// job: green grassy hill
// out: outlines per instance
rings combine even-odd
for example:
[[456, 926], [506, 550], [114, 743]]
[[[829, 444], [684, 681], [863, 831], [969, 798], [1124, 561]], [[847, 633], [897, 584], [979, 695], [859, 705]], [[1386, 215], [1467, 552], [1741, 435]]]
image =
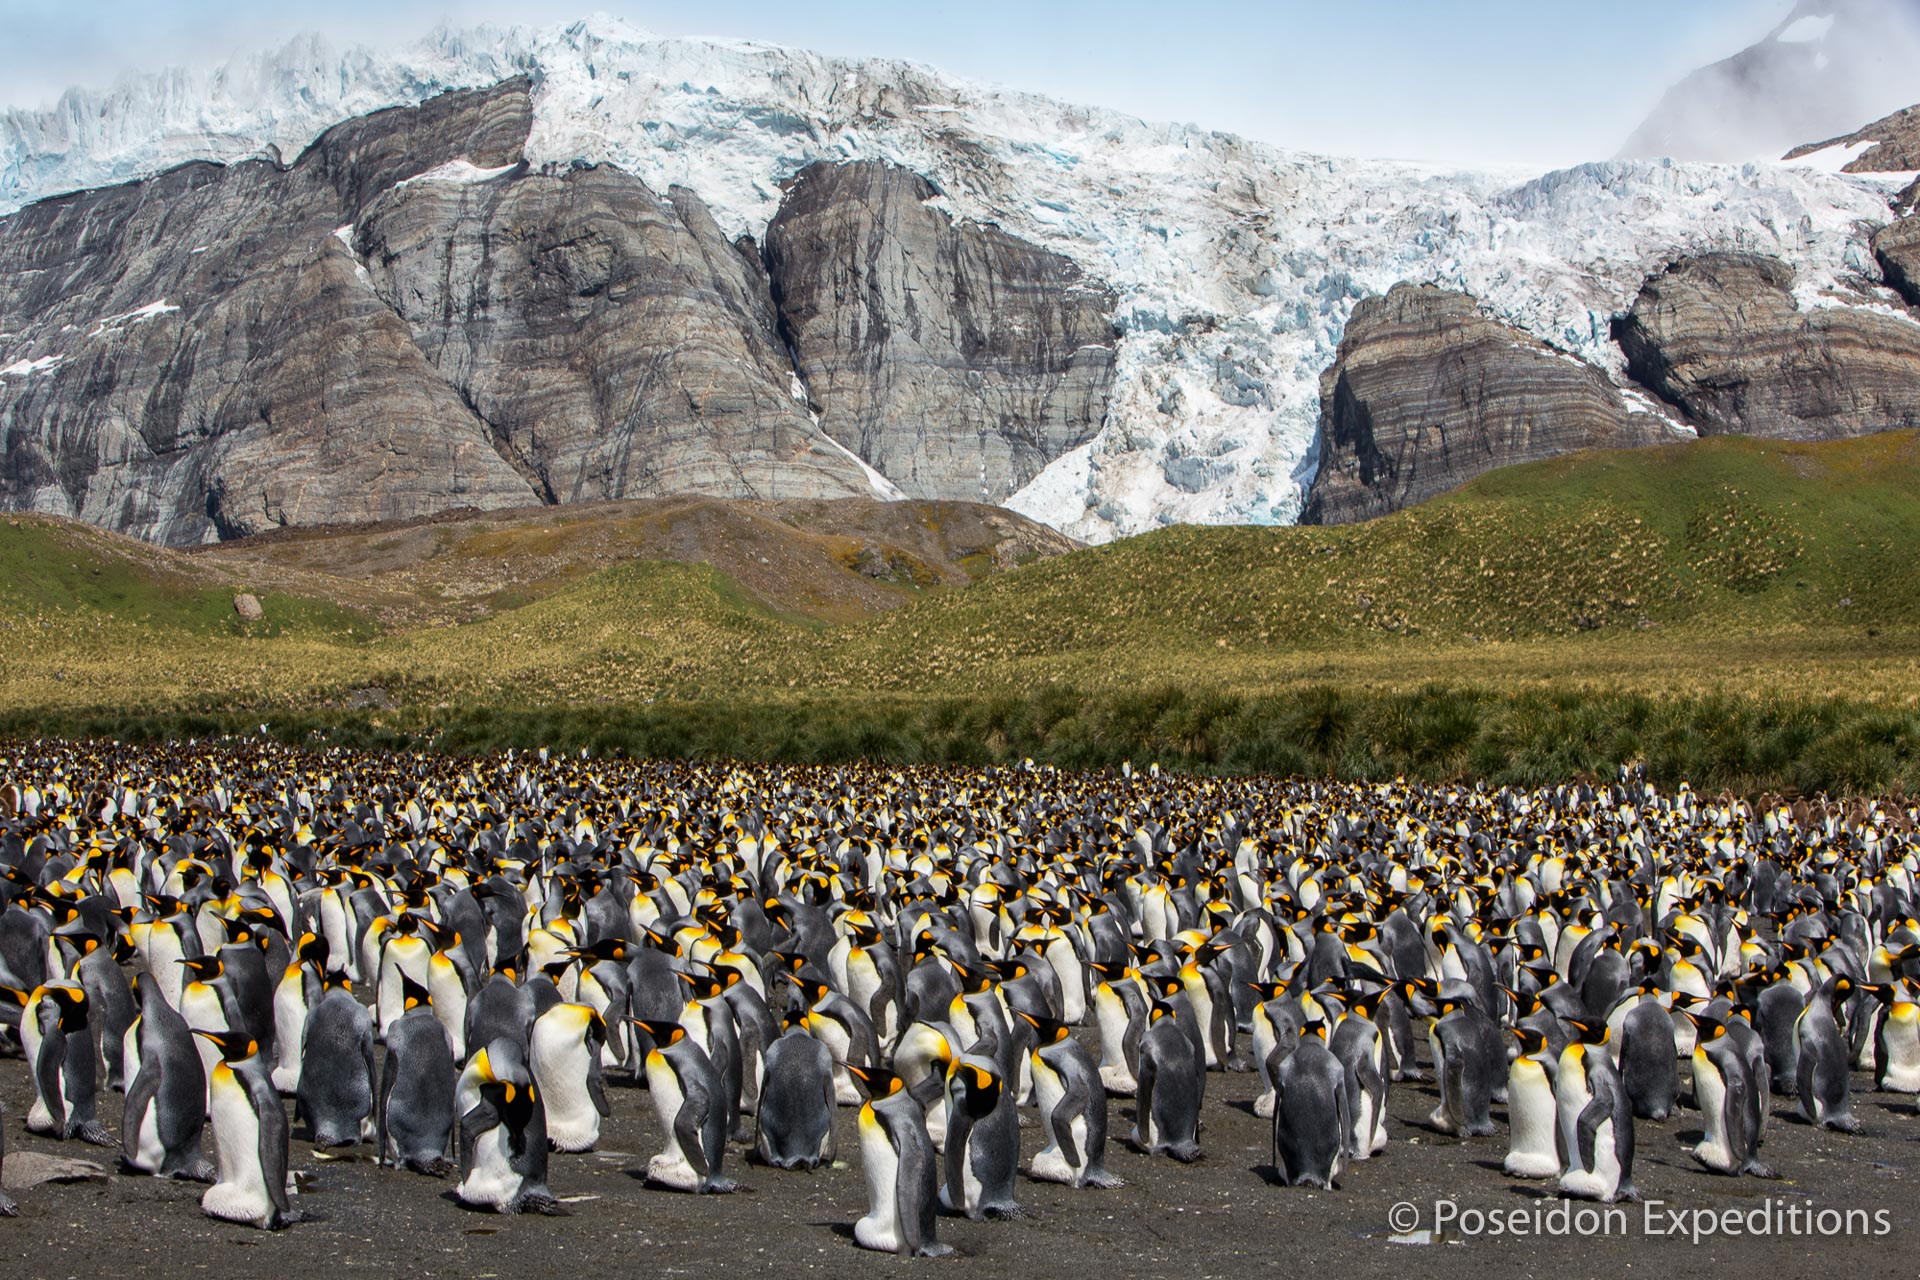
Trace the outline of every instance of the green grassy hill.
[[[1375, 522], [1335, 528], [1176, 528], [926, 591], [907, 578], [872, 599], [841, 592], [823, 607], [842, 533], [804, 530], [792, 585], [754, 550], [759, 533], [729, 532], [725, 554], [681, 554], [658, 520], [638, 530], [544, 513], [434, 541], [435, 552], [395, 555], [370, 534], [300, 535], [289, 547], [177, 555], [62, 523], [22, 518], [0, 527], [0, 565], [16, 585], [0, 616], [13, 642], [0, 655], [0, 710], [15, 729], [81, 723], [136, 732], [182, 715], [205, 727], [267, 719], [290, 731], [395, 736], [467, 747], [536, 739], [653, 751], [987, 759], [1035, 753], [1086, 764], [1148, 754], [1208, 767], [1546, 776], [1644, 759], [1667, 773], [1755, 786], [1919, 784], [1920, 584], [1908, 568], [1920, 543], [1920, 437], [1899, 433], [1821, 445], [1722, 438], [1652, 450], [1582, 455], [1496, 472], [1438, 500]], [[485, 617], [456, 623], [444, 562], [490, 554], [493, 579], [534, 585], [489, 595]], [[269, 621], [248, 627], [232, 618], [233, 590], [264, 589]]]

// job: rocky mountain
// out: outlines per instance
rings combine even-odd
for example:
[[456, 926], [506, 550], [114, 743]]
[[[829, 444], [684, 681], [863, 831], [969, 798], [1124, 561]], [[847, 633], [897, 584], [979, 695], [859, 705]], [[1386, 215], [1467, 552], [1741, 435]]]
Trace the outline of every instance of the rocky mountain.
[[1804, 144], [1788, 152], [1783, 159], [1789, 162], [1829, 158], [1841, 172], [1854, 173], [1909, 172], [1920, 170], [1920, 106], [1909, 106], [1851, 132], [1822, 142]]
[[1793, 271], [1775, 259], [1749, 254], [1711, 254], [1682, 260], [1649, 281], [1615, 330], [1633, 376], [1661, 397], [1701, 433], [1732, 433], [1795, 440], [1836, 439], [1920, 425], [1920, 325], [1903, 316], [1852, 308], [1797, 306]]
[[[1, 118], [0, 245], [0, 504], [67, 514], [179, 544], [316, 520], [403, 518], [422, 511], [666, 493], [951, 495], [999, 502], [1090, 542], [1184, 521], [1282, 523], [1297, 519], [1323, 455], [1321, 387], [1358, 305], [1408, 281], [1463, 295], [1526, 348], [1584, 361], [1626, 402], [1634, 387], [1612, 323], [1670, 261], [1720, 252], [1762, 253], [1790, 267], [1802, 308], [1894, 301], [1868, 237], [1887, 220], [1897, 179], [1803, 168], [1611, 161], [1541, 175], [1332, 159], [948, 79], [924, 67], [731, 42], [661, 39], [601, 19], [546, 29], [445, 31], [398, 52], [336, 54], [308, 41], [219, 71], [159, 74]], [[1490, 403], [1482, 438], [1513, 442], [1524, 405]], [[1448, 473], [1427, 451], [1399, 502]], [[1600, 439], [1587, 419], [1539, 439]], [[1588, 394], [1556, 383], [1541, 404]]]
[[1426, 286], [1402, 285], [1356, 306], [1337, 359], [1321, 381], [1321, 462], [1302, 515], [1303, 523], [1332, 524], [1372, 518], [1439, 494], [1494, 468], [1586, 449], [1672, 442], [1681, 433], [1654, 415], [1634, 410], [1600, 370], [1484, 315], [1468, 295]]
[[1727, 58], [1691, 73], [1670, 89], [1620, 152], [1624, 158], [1669, 157], [1684, 160], [1738, 162], [1774, 157], [1810, 139], [1834, 138], [1913, 102], [1916, 93], [1912, 69], [1920, 59], [1920, 0], [1799, 0], [1784, 19], [1756, 43]]

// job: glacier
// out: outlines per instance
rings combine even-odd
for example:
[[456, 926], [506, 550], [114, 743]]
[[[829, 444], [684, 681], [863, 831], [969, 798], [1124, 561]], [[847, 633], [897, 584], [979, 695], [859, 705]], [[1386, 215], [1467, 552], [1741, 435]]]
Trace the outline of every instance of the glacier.
[[[746, 41], [656, 37], [613, 18], [542, 27], [440, 29], [406, 48], [335, 50], [316, 36], [219, 67], [125, 77], [108, 91], [71, 90], [46, 110], [10, 109], [0, 116], [0, 213], [58, 191], [127, 180], [191, 160], [292, 155], [339, 119], [526, 72], [535, 86], [528, 159], [538, 168], [614, 163], [663, 193], [676, 184], [698, 192], [730, 235], [761, 238], [791, 175], [817, 160], [887, 160], [926, 175], [952, 217], [990, 224], [1063, 254], [1118, 294], [1116, 377], [1107, 420], [1094, 440], [1055, 461], [1006, 505], [1091, 543], [1177, 523], [1292, 523], [1315, 467], [1320, 374], [1332, 361], [1354, 303], [1406, 279], [1467, 291], [1497, 317], [1625, 381], [1609, 326], [1650, 274], [1681, 255], [1732, 248], [1776, 255], [1796, 268], [1801, 306], [1889, 304], [1866, 240], [1910, 175], [1840, 175], [1831, 166], [1606, 161], [1545, 173], [1320, 156], [951, 77], [916, 63], [830, 56]], [[462, 170], [434, 178], [477, 181], [493, 175]]]

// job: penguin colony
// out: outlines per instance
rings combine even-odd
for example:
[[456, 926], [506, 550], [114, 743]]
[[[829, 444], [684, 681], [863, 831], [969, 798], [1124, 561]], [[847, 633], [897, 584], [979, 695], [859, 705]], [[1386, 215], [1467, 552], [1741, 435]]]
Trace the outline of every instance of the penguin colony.
[[[1920, 851], [1911, 810], [1660, 794], [1637, 778], [1539, 791], [1162, 777], [1149, 773], [612, 763], [532, 755], [460, 760], [230, 744], [166, 748], [36, 743], [0, 755], [0, 1050], [23, 1058], [35, 1097], [24, 1124], [33, 1134], [117, 1147], [123, 1172], [201, 1181], [207, 1215], [273, 1230], [300, 1219], [288, 1184], [289, 1111], [316, 1147], [371, 1143], [383, 1166], [451, 1180], [459, 1201], [499, 1212], [562, 1212], [548, 1174], [596, 1144], [615, 1080], [646, 1088], [663, 1146], [644, 1169], [652, 1186], [724, 1194], [747, 1156], [771, 1171], [857, 1160], [869, 1194], [853, 1238], [866, 1249], [937, 1256], [939, 1215], [1018, 1216], [1021, 1176], [1090, 1189], [1119, 1185], [1103, 1164], [1117, 1097], [1133, 1099], [1129, 1145], [1182, 1162], [1204, 1156], [1208, 1073], [1257, 1071], [1278, 1182], [1327, 1188], [1388, 1146], [1388, 1089], [1432, 1071], [1435, 1130], [1505, 1146], [1505, 1173], [1599, 1202], [1633, 1198], [1634, 1124], [1690, 1105], [1701, 1113], [1700, 1165], [1727, 1176], [1774, 1176], [1762, 1158], [1771, 1095], [1789, 1096], [1809, 1123], [1854, 1133], [1849, 1070], [1870, 1070], [1878, 1089], [1920, 1094]], [[858, 1152], [835, 1149], [837, 1107], [857, 1107]], [[112, 1092], [124, 1094], [117, 1134], [101, 1118]]]

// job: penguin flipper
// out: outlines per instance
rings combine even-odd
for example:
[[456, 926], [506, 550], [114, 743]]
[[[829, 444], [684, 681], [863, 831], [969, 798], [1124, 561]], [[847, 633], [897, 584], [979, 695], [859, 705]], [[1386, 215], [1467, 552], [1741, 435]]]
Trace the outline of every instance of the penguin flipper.
[[1052, 1134], [1069, 1168], [1079, 1169], [1084, 1161], [1072, 1134], [1071, 1118], [1088, 1110], [1090, 1102], [1087, 1090], [1079, 1075], [1063, 1073], [1065, 1088], [1062, 1096], [1053, 1109], [1051, 1117]]
[[587, 1092], [597, 1112], [603, 1119], [611, 1116], [611, 1109], [605, 1086], [603, 1065], [597, 1046], [590, 1046], [589, 1061], [586, 1079]]
[[483, 1098], [461, 1117], [459, 1125], [459, 1175], [463, 1182], [473, 1169], [476, 1148], [481, 1135], [500, 1125], [500, 1118], [494, 1107]]
[[266, 1193], [277, 1224], [285, 1224], [298, 1220], [291, 1210], [286, 1186], [289, 1137], [286, 1116], [278, 1094], [263, 1072], [251, 1088], [255, 1109], [259, 1116], [257, 1131], [259, 1165]]
[[1577, 1167], [1583, 1172], [1592, 1173], [1596, 1166], [1595, 1151], [1598, 1127], [1612, 1118], [1614, 1110], [1611, 1097], [1597, 1088], [1582, 1109], [1577, 1119]]
[[[158, 1071], [143, 1068], [129, 1085], [125, 1098], [123, 1116], [123, 1129], [131, 1137], [139, 1135], [144, 1124], [147, 1110], [156, 1100], [159, 1087]], [[143, 1170], [135, 1170], [128, 1155], [123, 1151], [121, 1166], [123, 1171], [154, 1172]]]
[[389, 1048], [381, 1067], [375, 1097], [376, 1127], [376, 1167], [382, 1166], [386, 1163], [389, 1141], [388, 1112], [391, 1095], [401, 1069], [400, 1054]]
[[697, 1176], [703, 1181], [711, 1177], [715, 1171], [709, 1167], [703, 1136], [706, 1118], [716, 1101], [704, 1086], [690, 1073], [681, 1077], [683, 1100], [673, 1122], [674, 1137], [680, 1151]]
[[[50, 1132], [65, 1137], [67, 1102], [60, 1084], [60, 1068], [65, 1056], [65, 1038], [56, 1031], [50, 1033], [43, 1031], [44, 1037], [34, 1067], [35, 1082], [42, 1101], [51, 1118]], [[52, 999], [43, 999], [38, 1010], [43, 1029], [49, 1021], [49, 1013], [56, 1019]]]
[[1157, 1073], [1155, 1061], [1151, 1053], [1141, 1053], [1137, 1060], [1135, 1072], [1136, 1082], [1135, 1098], [1136, 1104], [1135, 1145], [1151, 1154], [1152, 1148], [1152, 1118], [1153, 1098]]

